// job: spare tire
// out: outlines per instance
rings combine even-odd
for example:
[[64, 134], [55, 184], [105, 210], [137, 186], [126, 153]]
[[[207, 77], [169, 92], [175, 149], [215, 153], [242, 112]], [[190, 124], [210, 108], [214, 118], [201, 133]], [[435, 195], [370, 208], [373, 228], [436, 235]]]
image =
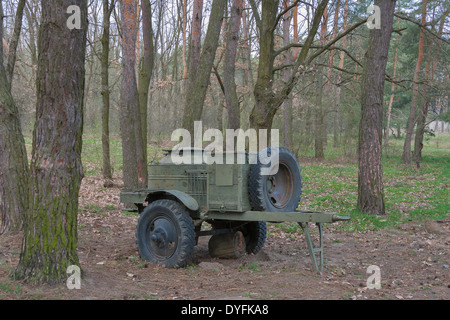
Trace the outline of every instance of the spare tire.
[[240, 227], [239, 229], [243, 234], [246, 244], [246, 252], [249, 254], [257, 254], [264, 247], [267, 235], [267, 229], [266, 222], [262, 221], [260, 222], [254, 221], [246, 224]]
[[[296, 210], [301, 196], [302, 181], [301, 172], [299, 165], [294, 155], [287, 149], [283, 147], [270, 147], [258, 154], [256, 165], [251, 163], [248, 182], [249, 200], [253, 211], [284, 212], [292, 212]], [[274, 151], [279, 151], [279, 162], [278, 171], [272, 175], [264, 175], [262, 171], [264, 168], [266, 172], [271, 164], [266, 164], [260, 160], [266, 156], [271, 157]]]

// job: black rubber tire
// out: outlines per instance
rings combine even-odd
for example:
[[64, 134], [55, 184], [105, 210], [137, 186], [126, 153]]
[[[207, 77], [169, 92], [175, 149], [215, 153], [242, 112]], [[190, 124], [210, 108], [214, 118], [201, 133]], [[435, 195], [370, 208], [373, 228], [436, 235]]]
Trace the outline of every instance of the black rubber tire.
[[[249, 200], [253, 211], [282, 212], [291, 212], [295, 211], [299, 203], [302, 191], [302, 182], [301, 171], [298, 163], [295, 157], [287, 148], [281, 147], [276, 147], [279, 152], [279, 170], [277, 174], [273, 176], [265, 176], [261, 174], [261, 169], [269, 167], [269, 165], [262, 164], [260, 160], [261, 152], [258, 156], [258, 160], [256, 164], [251, 164], [248, 181]], [[284, 182], [286, 191], [282, 194], [278, 191], [277, 195], [281, 201], [277, 202], [274, 196], [269, 195], [270, 192], [273, 195], [270, 179], [278, 179], [278, 186], [274, 188], [279, 188], [283, 189]], [[274, 147], [267, 148], [267, 154], [270, 156], [274, 149]]]
[[139, 219], [136, 234], [136, 239], [140, 256], [147, 261], [171, 268], [182, 268], [187, 266], [192, 260], [195, 243], [195, 229], [191, 218], [186, 208], [181, 204], [173, 200], [157, 200], [145, 208]]
[[267, 235], [267, 231], [266, 222], [249, 222], [238, 229], [243, 233], [245, 239], [246, 245], [246, 252], [249, 254], [257, 254], [264, 247]]

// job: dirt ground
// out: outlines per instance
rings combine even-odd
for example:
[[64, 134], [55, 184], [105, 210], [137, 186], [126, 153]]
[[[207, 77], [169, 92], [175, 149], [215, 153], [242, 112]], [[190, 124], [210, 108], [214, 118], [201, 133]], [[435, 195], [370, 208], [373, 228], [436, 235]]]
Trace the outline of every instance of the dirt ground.
[[[320, 275], [314, 270], [308, 253], [304, 235], [285, 232], [273, 225], [268, 225], [269, 233], [265, 248], [256, 255], [248, 255], [236, 260], [212, 259], [208, 253], [208, 237], [201, 238], [195, 252], [193, 264], [184, 269], [168, 269], [144, 262], [139, 258], [134, 237], [137, 217], [124, 215], [119, 208], [119, 188], [103, 189], [100, 180], [91, 177], [84, 179], [80, 199], [79, 230], [79, 257], [83, 272], [80, 290], [69, 290], [65, 283], [57, 286], [39, 285], [11, 281], [10, 273], [18, 263], [21, 241], [21, 233], [8, 233], [0, 236], [0, 300], [36, 299], [67, 300], [173, 300], [265, 299], [286, 300], [352, 300], [450, 300], [450, 220], [433, 221], [421, 224], [413, 223], [403, 225], [399, 228], [372, 232], [349, 233], [338, 230], [334, 225], [324, 225], [325, 270]], [[368, 266], [378, 266], [380, 271], [381, 288], [368, 288]], [[99, 211], [93, 213], [83, 209], [94, 203], [99, 203]]]

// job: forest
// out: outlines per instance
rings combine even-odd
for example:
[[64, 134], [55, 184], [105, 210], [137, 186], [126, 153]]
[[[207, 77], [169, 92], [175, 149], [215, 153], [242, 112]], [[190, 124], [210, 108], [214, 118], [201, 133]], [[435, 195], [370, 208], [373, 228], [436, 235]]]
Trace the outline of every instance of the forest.
[[[355, 267], [332, 255], [327, 270], [340, 281], [331, 298], [405, 298], [448, 299], [450, 227], [449, 185], [450, 181], [450, 112], [449, 103], [450, 71], [450, 2], [443, 0], [305, 0], [0, 0], [0, 298], [65, 297], [131, 298], [158, 299], [211, 297], [206, 293], [216, 274], [241, 274], [253, 287], [236, 292], [239, 297], [271, 299], [303, 299], [292, 289], [271, 294], [257, 281], [266, 275], [274, 286], [284, 287], [293, 279], [280, 276], [270, 249], [280, 255], [291, 256], [279, 243], [299, 243], [298, 226], [269, 223], [268, 234], [273, 238], [263, 256], [247, 257], [248, 262], [198, 262], [207, 259], [201, 250], [194, 265], [181, 272], [181, 278], [208, 273], [203, 284], [188, 293], [184, 282], [166, 286], [177, 271], [160, 269], [140, 260], [134, 248], [134, 231], [137, 218], [118, 199], [121, 189], [146, 189], [149, 164], [157, 163], [165, 151], [178, 144], [170, 136], [179, 127], [194, 133], [194, 122], [201, 121], [204, 129], [232, 130], [265, 129], [279, 131], [280, 144], [293, 152], [302, 169], [304, 191], [298, 208], [340, 212], [352, 217], [351, 222], [332, 228], [333, 247], [348, 241], [361, 245], [360, 251], [371, 252], [370, 240], [388, 248], [392, 258], [396, 250], [405, 251], [414, 277], [426, 279], [424, 264], [435, 272], [434, 280], [423, 280], [415, 292], [382, 254], [379, 261], [396, 276], [380, 290], [362, 292], [359, 282], [366, 265]], [[143, 271], [157, 272], [164, 281], [153, 289], [134, 288], [120, 294], [101, 296], [100, 288], [84, 295], [53, 287], [45, 295], [32, 284], [62, 284], [68, 279], [67, 268], [76, 265], [86, 271], [86, 284], [96, 278], [94, 268], [110, 268], [125, 275], [126, 284], [109, 284], [126, 288], [130, 281], [147, 284]], [[217, 297], [231, 297], [236, 284], [227, 284]], [[322, 287], [322, 281], [302, 271], [293, 272]], [[322, 291], [309, 289], [307, 297], [325, 298]], [[393, 282], [400, 277], [403, 285], [395, 294]], [[438, 243], [429, 257], [422, 249]], [[290, 258], [282, 269], [294, 270]], [[95, 254], [92, 247], [104, 240]], [[352, 262], [351, 251], [344, 255]], [[439, 228], [438, 236], [430, 232]]]

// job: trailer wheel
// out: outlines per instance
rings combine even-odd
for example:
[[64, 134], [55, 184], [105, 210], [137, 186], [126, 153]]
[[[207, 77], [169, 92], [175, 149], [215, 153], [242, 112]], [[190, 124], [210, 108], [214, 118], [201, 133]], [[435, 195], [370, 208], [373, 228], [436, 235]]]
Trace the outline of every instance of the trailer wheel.
[[[296, 210], [301, 195], [302, 179], [300, 169], [297, 161], [294, 155], [287, 149], [283, 147], [277, 147], [279, 154], [279, 169], [277, 173], [273, 175], [262, 175], [262, 169], [270, 166], [261, 162], [261, 153], [259, 154], [257, 163], [250, 165], [250, 169], [248, 182], [249, 200], [253, 211], [286, 212], [291, 212]], [[274, 150], [271, 146], [267, 151], [269, 157]]]
[[257, 254], [264, 247], [266, 239], [267, 233], [266, 222], [263, 221], [259, 222], [255, 221], [256, 222], [250, 222], [246, 224], [239, 228], [239, 229], [243, 234], [246, 244], [246, 252], [249, 254]]
[[136, 237], [140, 256], [148, 261], [171, 268], [182, 268], [189, 264], [192, 258], [195, 242], [195, 231], [193, 223], [186, 208], [181, 204], [172, 200], [157, 200], [146, 207], [144, 211], [141, 215], [137, 226]]

